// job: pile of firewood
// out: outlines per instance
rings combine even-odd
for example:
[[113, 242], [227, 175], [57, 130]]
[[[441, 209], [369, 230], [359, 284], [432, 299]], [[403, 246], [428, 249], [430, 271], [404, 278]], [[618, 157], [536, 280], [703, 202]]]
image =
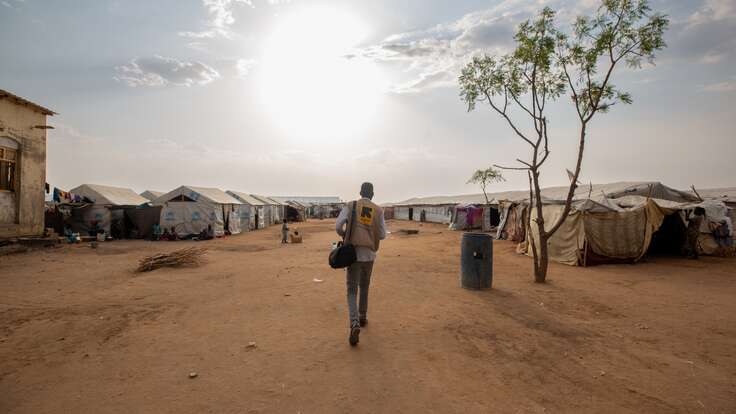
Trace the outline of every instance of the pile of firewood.
[[205, 248], [192, 247], [174, 251], [170, 253], [161, 253], [149, 256], [141, 259], [135, 272], [148, 272], [159, 268], [166, 267], [199, 266], [202, 263], [204, 254], [208, 250]]

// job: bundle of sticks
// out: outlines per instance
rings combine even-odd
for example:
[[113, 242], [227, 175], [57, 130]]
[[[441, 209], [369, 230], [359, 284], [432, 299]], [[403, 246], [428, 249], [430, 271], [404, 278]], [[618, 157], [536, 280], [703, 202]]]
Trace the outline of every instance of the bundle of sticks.
[[161, 253], [149, 256], [141, 259], [135, 272], [148, 272], [159, 268], [166, 267], [196, 266], [202, 263], [204, 254], [207, 250], [206, 248], [191, 247], [174, 251], [170, 253]]

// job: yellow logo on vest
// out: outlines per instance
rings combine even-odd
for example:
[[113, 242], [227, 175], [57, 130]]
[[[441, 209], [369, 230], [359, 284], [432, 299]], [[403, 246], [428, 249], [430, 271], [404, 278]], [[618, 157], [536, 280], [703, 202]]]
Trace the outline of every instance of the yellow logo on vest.
[[359, 220], [361, 224], [366, 225], [372, 225], [374, 213], [374, 208], [367, 206], [361, 206], [360, 209]]

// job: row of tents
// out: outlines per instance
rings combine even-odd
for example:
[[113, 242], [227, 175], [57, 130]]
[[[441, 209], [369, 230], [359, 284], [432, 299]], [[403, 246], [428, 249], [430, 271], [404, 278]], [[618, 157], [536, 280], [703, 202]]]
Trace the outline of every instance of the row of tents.
[[67, 225], [73, 231], [85, 234], [92, 234], [102, 231], [116, 238], [150, 238], [156, 227], [183, 238], [207, 231], [216, 237], [264, 228], [287, 221], [292, 222], [304, 221], [309, 217], [322, 217], [342, 208], [342, 201], [337, 197], [325, 197], [320, 199], [323, 204], [316, 205], [304, 202], [304, 197], [269, 197], [237, 191], [224, 191], [219, 189], [193, 186], [181, 186], [166, 193], [149, 190], [137, 195], [132, 189], [92, 184], [83, 184], [67, 192], [54, 191], [63, 195], [47, 206], [47, 227], [54, 227], [60, 234]]
[[[736, 220], [736, 188], [690, 191], [680, 191], [658, 182], [623, 182], [608, 184], [579, 186], [573, 198], [573, 207], [563, 225], [549, 241], [550, 259], [560, 263], [584, 266], [603, 263], [637, 262], [647, 255], [680, 254], [685, 243], [688, 217], [696, 207], [702, 207], [707, 213], [700, 230], [699, 245], [700, 252], [707, 255], [721, 252], [725, 242], [733, 246], [733, 224]], [[538, 241], [538, 233], [534, 221], [538, 212], [530, 201], [528, 190], [488, 194], [490, 203], [486, 203], [483, 195], [451, 197], [418, 198], [387, 206], [388, 214], [397, 219], [432, 222], [446, 224], [453, 230], [478, 230], [492, 232], [497, 239], [507, 239], [518, 243], [518, 252], [531, 255], [530, 238]], [[542, 189], [542, 209], [545, 223], [555, 222], [564, 211], [564, 201], [567, 195], [567, 186]], [[724, 225], [731, 238], [720, 239], [714, 230]]]

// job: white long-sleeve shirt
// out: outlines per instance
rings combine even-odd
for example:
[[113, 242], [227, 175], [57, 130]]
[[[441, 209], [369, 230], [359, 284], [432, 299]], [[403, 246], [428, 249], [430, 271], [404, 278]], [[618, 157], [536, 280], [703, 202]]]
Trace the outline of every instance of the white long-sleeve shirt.
[[[336, 221], [336, 233], [342, 237], [345, 237], [346, 225], [350, 217], [349, 214], [349, 209], [346, 205], [341, 211]], [[362, 246], [356, 246], [356, 254], [358, 262], [370, 262], [375, 261], [377, 253], [370, 248]], [[384, 240], [386, 237], [386, 228], [384, 216], [382, 209], [379, 219], [379, 234], [380, 240]]]

